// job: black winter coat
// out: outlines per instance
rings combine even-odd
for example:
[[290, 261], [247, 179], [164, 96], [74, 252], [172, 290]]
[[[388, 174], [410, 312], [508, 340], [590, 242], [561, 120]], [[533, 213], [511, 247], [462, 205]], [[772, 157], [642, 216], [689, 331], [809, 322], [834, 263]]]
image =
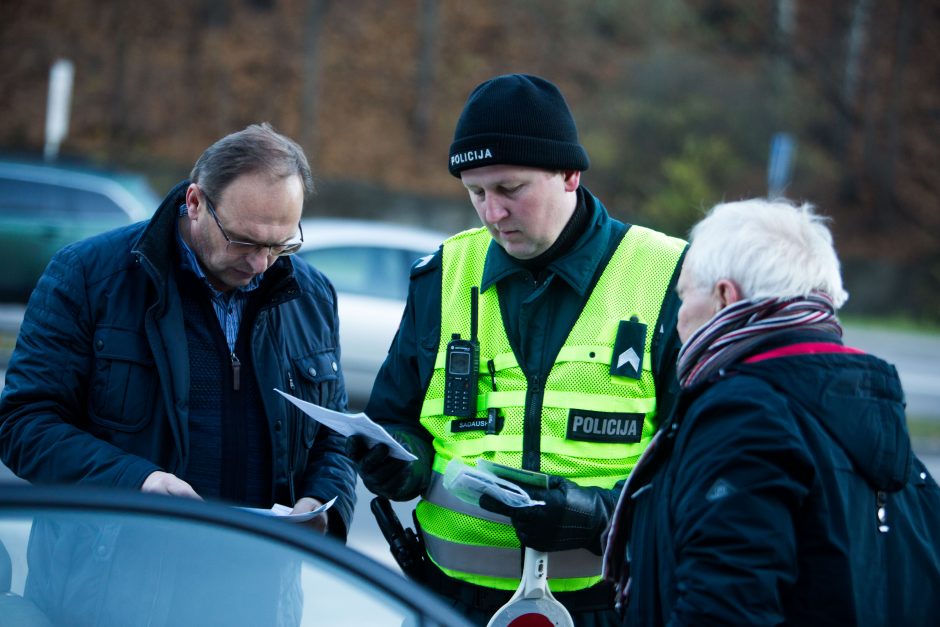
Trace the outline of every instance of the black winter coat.
[[[716, 378], [684, 392], [649, 465], [629, 491], [633, 494], [629, 548], [631, 581], [626, 625], [934, 625], [940, 615], [940, 544], [940, 490], [921, 462], [913, 456], [905, 422], [902, 390], [894, 367], [870, 355], [838, 353], [779, 356], [729, 367]], [[804, 337], [790, 334], [782, 345], [808, 341], [840, 342], [837, 337]]]

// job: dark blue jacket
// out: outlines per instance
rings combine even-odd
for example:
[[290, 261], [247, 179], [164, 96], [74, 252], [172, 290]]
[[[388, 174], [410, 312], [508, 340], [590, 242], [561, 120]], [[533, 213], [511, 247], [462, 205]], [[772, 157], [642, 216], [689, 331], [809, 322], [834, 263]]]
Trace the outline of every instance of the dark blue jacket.
[[[940, 490], [921, 462], [913, 456], [905, 422], [903, 395], [895, 367], [866, 354], [828, 353], [777, 357], [728, 367], [716, 378], [684, 392], [649, 465], [635, 472], [637, 482], [630, 486], [632, 531], [629, 544], [631, 582], [626, 625], [933, 625], [940, 614], [940, 542]], [[807, 341], [840, 342], [838, 337], [790, 334], [754, 352]]]
[[[151, 220], [116, 230], [68, 246], [54, 256], [29, 300], [0, 401], [0, 457], [17, 475], [35, 483], [79, 483], [137, 489], [152, 471], [161, 470], [182, 475], [189, 461], [188, 415], [189, 371], [187, 341], [175, 275], [178, 262], [176, 239], [178, 213], [188, 182], [183, 182], [171, 191]], [[311, 496], [325, 501], [337, 495], [330, 519], [330, 532], [345, 538], [355, 503], [355, 470], [343, 453], [344, 441], [337, 433], [315, 424], [274, 391], [275, 387], [315, 403], [345, 410], [346, 394], [340, 369], [336, 292], [324, 276], [304, 262], [283, 257], [266, 272], [262, 287], [266, 298], [253, 321], [249, 345], [272, 441], [274, 501], [292, 505], [291, 497]]]

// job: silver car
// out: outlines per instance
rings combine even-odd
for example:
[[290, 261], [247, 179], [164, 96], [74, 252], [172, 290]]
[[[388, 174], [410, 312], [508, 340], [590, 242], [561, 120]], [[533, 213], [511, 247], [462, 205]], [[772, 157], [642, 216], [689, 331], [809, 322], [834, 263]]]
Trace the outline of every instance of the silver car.
[[304, 220], [302, 224], [305, 241], [299, 255], [325, 274], [333, 283], [338, 293], [342, 362], [351, 408], [361, 409], [367, 401], [375, 378], [399, 325], [406, 300], [411, 266], [421, 257], [434, 253], [448, 234], [427, 229], [377, 221], [325, 218]]

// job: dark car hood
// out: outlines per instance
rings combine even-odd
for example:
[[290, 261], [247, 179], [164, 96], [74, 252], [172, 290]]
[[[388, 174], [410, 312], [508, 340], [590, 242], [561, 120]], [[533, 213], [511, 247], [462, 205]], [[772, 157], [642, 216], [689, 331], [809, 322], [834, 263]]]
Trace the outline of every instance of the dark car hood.
[[898, 375], [894, 366], [870, 354], [814, 354], [775, 358], [737, 366], [738, 372], [763, 379], [808, 411], [846, 452], [859, 472], [875, 489], [889, 491], [900, 490], [907, 481], [912, 461], [911, 443], [906, 424], [904, 396]]

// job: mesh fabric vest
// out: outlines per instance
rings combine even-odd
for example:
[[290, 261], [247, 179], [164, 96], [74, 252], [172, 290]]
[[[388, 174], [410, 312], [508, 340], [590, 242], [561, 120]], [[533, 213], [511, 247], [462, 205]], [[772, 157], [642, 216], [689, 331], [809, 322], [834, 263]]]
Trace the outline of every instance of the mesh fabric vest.
[[[497, 408], [505, 421], [497, 435], [478, 430], [452, 433], [453, 417], [443, 415], [445, 348], [453, 333], [470, 338], [470, 288], [479, 284], [491, 238], [484, 228], [466, 231], [446, 240], [443, 247], [441, 331], [438, 355], [422, 409], [421, 422], [434, 438], [435, 455], [431, 485], [416, 509], [430, 558], [448, 575], [477, 585], [506, 590], [516, 589], [521, 574], [522, 554], [516, 533], [506, 518], [460, 501], [443, 488], [442, 475], [453, 457], [473, 466], [480, 457], [505, 465], [521, 468], [524, 421], [528, 396], [530, 414], [540, 404], [540, 472], [564, 476], [581, 485], [610, 488], [626, 477], [651, 438], [656, 426], [656, 397], [650, 355], [652, 331], [685, 242], [633, 225], [627, 232], [598, 281], [544, 382], [529, 382], [519, 366], [503, 326], [497, 288], [493, 286], [480, 294], [478, 314], [480, 354], [477, 417], [484, 421], [490, 408]], [[571, 409], [645, 415], [639, 442], [629, 444], [570, 440], [566, 437]], [[589, 587], [600, 581], [601, 558], [585, 550], [552, 552], [548, 584], [553, 591], [571, 591]], [[614, 344], [620, 321], [633, 319], [647, 325], [642, 376], [638, 379], [610, 375]], [[495, 371], [495, 392], [488, 366], [491, 360]]]

